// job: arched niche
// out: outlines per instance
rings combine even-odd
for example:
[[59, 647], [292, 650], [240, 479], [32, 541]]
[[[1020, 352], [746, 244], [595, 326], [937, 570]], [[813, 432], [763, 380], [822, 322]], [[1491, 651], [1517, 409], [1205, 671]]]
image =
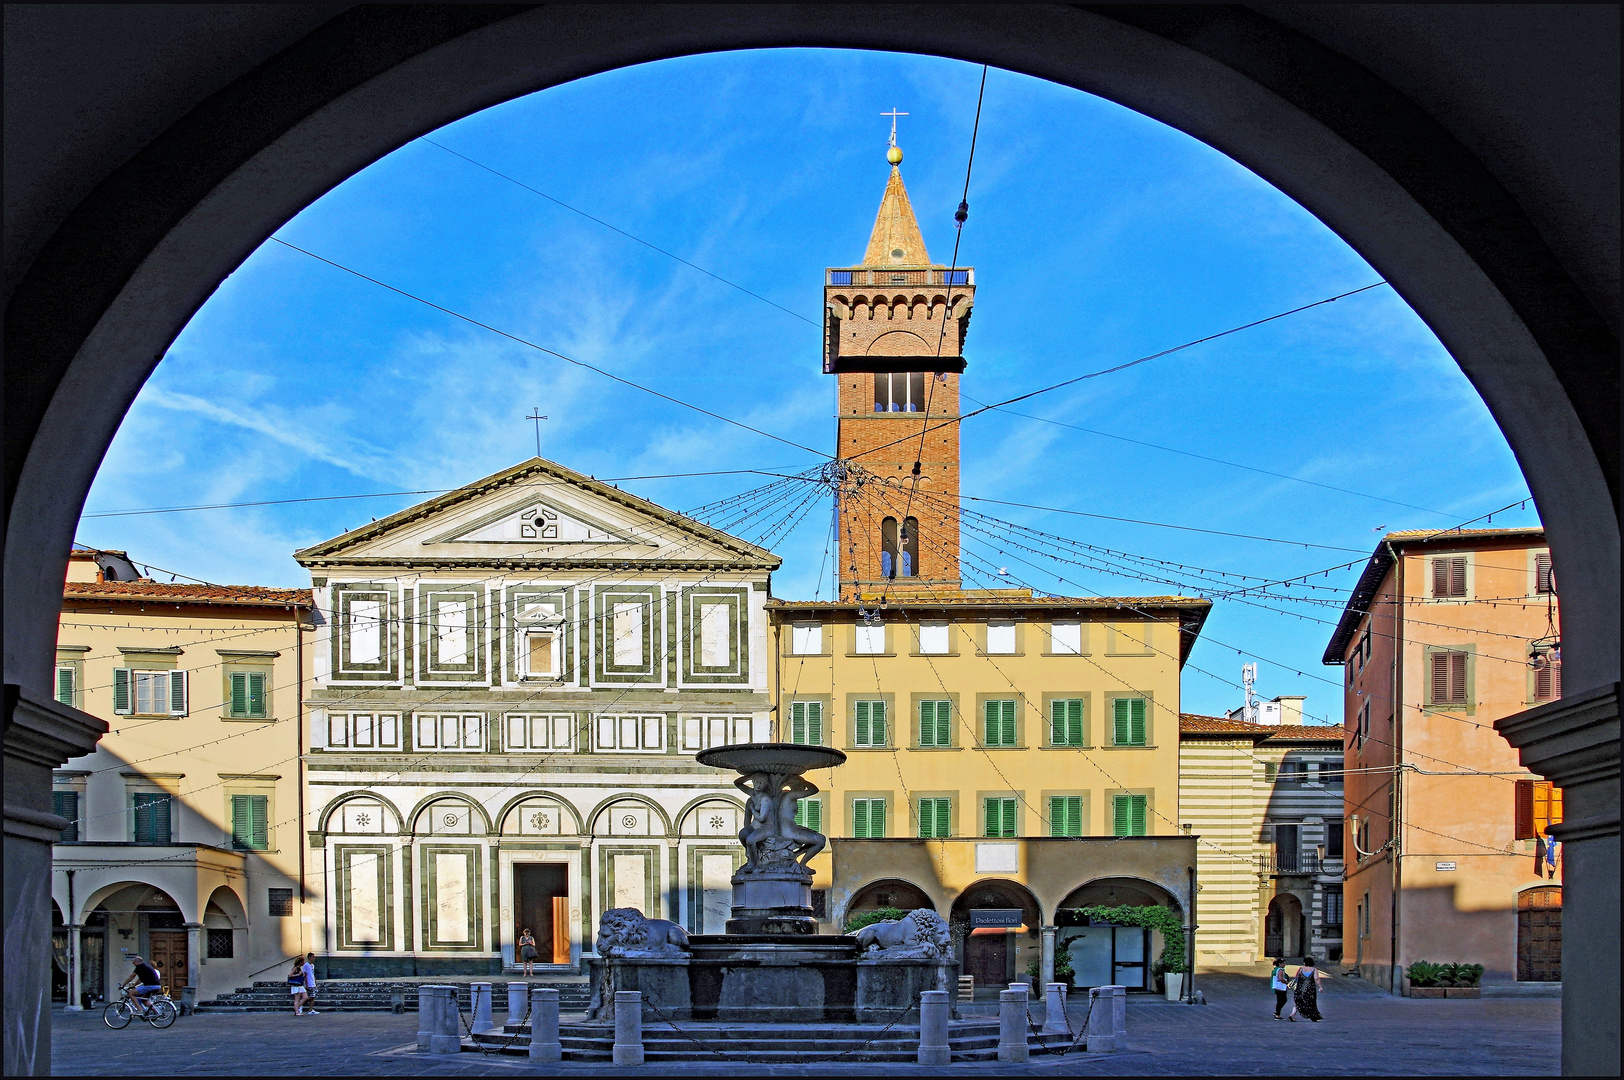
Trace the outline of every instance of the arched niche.
[[503, 811], [500, 832], [505, 837], [577, 836], [580, 831], [579, 819], [573, 807], [559, 797], [539, 794], [522, 796]]
[[670, 825], [662, 810], [651, 801], [633, 795], [613, 797], [607, 801], [593, 814], [591, 834], [595, 837], [664, 837], [670, 835]]
[[442, 796], [431, 799], [419, 807], [414, 814], [411, 831], [414, 836], [483, 836], [490, 830], [484, 811], [477, 804], [458, 796]]
[[365, 792], [343, 795], [327, 805], [321, 819], [321, 830], [328, 833], [347, 835], [377, 835], [400, 832], [400, 814], [392, 803], [380, 796]]
[[743, 827], [743, 808], [735, 801], [723, 798], [706, 798], [684, 809], [680, 819], [679, 835], [685, 838], [703, 838], [736, 841], [738, 833]]

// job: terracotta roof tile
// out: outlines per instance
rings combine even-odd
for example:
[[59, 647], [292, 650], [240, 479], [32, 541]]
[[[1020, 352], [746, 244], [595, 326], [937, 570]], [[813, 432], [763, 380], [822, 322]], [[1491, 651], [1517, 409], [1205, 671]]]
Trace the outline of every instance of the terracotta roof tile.
[[1333, 741], [1339, 744], [1343, 741], [1343, 728], [1333, 725], [1272, 725], [1254, 724], [1225, 717], [1214, 717], [1197, 714], [1181, 713], [1180, 718], [1180, 735], [1223, 734], [1257, 736], [1264, 740], [1279, 738], [1283, 740], [1314, 740]]
[[198, 584], [166, 584], [146, 581], [122, 582], [67, 582], [64, 587], [64, 600], [103, 600], [130, 601], [147, 600], [189, 603], [265, 606], [290, 606], [311, 607], [312, 593], [307, 589], [282, 589], [265, 587]]

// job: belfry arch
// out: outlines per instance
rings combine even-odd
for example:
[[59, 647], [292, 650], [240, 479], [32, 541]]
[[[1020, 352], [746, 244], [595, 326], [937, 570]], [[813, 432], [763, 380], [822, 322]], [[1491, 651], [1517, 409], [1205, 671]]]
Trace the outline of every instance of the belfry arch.
[[[784, 46], [845, 47], [930, 53], [1015, 70], [1114, 100], [1215, 146], [1297, 200], [1358, 251], [1419, 313], [1481, 393], [1523, 467], [1563, 573], [1567, 723], [1586, 763], [1579, 774], [1540, 749], [1555, 731], [1518, 734], [1529, 765], [1569, 787], [1569, 814], [1594, 826], [1568, 838], [1567, 940], [1592, 934], [1617, 947], [1617, 796], [1618, 575], [1617, 200], [1562, 186], [1581, 136], [1540, 130], [1496, 143], [1493, 116], [1547, 91], [1579, 114], [1592, 105], [1556, 72], [1540, 89], [1517, 92], [1515, 71], [1474, 84], [1443, 77], [1442, 61], [1366, 11], [1260, 13], [1240, 6], [810, 7], [426, 7], [242, 10], [238, 24], [199, 30], [192, 13], [140, 13], [139, 35], [110, 14], [96, 26], [42, 23], [10, 69], [43, 85], [20, 95], [18, 139], [7, 138], [23, 195], [7, 212], [5, 640], [8, 766], [36, 771], [94, 744], [100, 726], [51, 705], [52, 646], [66, 556], [88, 487], [124, 414], [170, 342], [227, 274], [287, 219], [345, 178], [422, 133], [516, 96], [621, 66], [699, 52]], [[7, 806], [7, 930], [49, 920], [47, 895], [36, 872], [49, 855], [49, 807]], [[1602, 979], [1566, 997], [1564, 1064], [1605, 1069], [1616, 1061], [1617, 981]], [[1458, 38], [1441, 11], [1417, 15], [1424, 39], [1451, 41], [1496, 73], [1490, 56], [1540, 29], [1514, 11], [1476, 16], [1500, 22]], [[48, 1039], [21, 1018], [6, 1031], [6, 1072], [48, 1067]], [[6, 968], [43, 971], [49, 962], [29, 932], [7, 933]], [[1610, 70], [1584, 54], [1570, 64], [1616, 87], [1616, 45]], [[1571, 29], [1571, 41], [1617, 40], [1616, 11], [1610, 30]], [[1579, 125], [1586, 139], [1616, 147], [1617, 137]], [[44, 56], [77, 57], [58, 69]]]

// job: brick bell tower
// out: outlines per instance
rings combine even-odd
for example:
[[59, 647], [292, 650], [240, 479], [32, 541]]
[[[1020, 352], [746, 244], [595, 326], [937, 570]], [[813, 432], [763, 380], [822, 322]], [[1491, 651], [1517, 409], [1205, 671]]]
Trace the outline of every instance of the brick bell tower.
[[837, 458], [846, 466], [837, 501], [838, 561], [841, 598], [846, 601], [961, 589], [959, 497], [959, 379], [965, 368], [963, 346], [974, 300], [974, 270], [931, 263], [899, 170], [903, 155], [893, 128], [887, 155], [891, 172], [861, 265], [826, 270], [824, 372], [838, 378]]

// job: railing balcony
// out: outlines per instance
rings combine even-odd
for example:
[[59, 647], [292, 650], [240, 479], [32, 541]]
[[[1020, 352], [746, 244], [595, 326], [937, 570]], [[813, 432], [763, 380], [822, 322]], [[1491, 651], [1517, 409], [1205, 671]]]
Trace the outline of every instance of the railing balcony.
[[832, 286], [952, 285], [974, 286], [974, 270], [969, 268], [947, 269], [897, 269], [851, 268], [847, 269], [827, 269], [826, 284]]
[[1322, 859], [1315, 851], [1297, 852], [1278, 849], [1275, 853], [1258, 856], [1259, 872], [1269, 874], [1291, 874], [1312, 875], [1340, 873], [1344, 860], [1333, 858]]

